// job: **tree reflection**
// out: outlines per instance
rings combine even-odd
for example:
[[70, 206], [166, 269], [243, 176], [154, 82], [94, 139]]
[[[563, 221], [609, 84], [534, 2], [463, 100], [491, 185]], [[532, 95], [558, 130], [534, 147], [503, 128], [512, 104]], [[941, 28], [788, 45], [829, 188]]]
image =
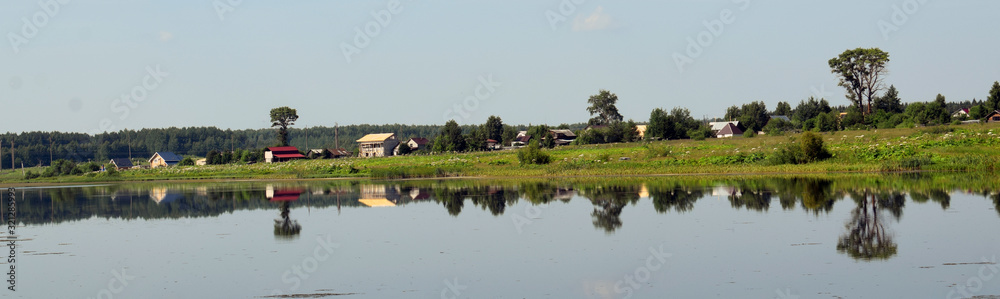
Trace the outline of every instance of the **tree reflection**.
[[620, 186], [613, 185], [599, 187], [585, 188], [581, 194], [591, 200], [592, 204], [596, 206], [592, 214], [594, 227], [604, 229], [606, 233], [612, 233], [623, 225], [620, 216], [624, 207], [628, 204], [637, 202], [639, 198], [639, 186]]
[[704, 196], [704, 192], [700, 189], [683, 188], [679, 186], [663, 187], [654, 186], [649, 188], [649, 195], [652, 199], [655, 210], [659, 213], [664, 213], [672, 209], [676, 212], [682, 213], [692, 210], [696, 201]]
[[464, 199], [468, 196], [468, 191], [463, 188], [458, 188], [454, 189], [445, 187], [440, 187], [435, 189], [435, 200], [443, 204], [446, 208], [449, 214], [453, 216], [458, 216], [462, 211], [464, 204]]
[[943, 209], [948, 209], [950, 206], [950, 195], [945, 191], [941, 189], [936, 189], [928, 191], [915, 191], [910, 193], [910, 196], [913, 201], [920, 203], [924, 203], [929, 201], [933, 201], [939, 203]]
[[301, 230], [301, 225], [295, 220], [290, 219], [289, 213], [290, 213], [290, 201], [281, 201], [279, 219], [274, 219], [274, 235], [277, 237], [293, 237], [298, 235]]
[[475, 188], [475, 194], [484, 194], [486, 195], [473, 197], [473, 204], [481, 207], [482, 209], [490, 211], [492, 215], [497, 216], [501, 215], [504, 213], [506, 206], [517, 203], [518, 197], [518, 193], [512, 190], [501, 188], [503, 187], [490, 187], [486, 188]]
[[728, 198], [733, 208], [741, 208], [745, 207], [749, 210], [754, 210], [760, 212], [768, 210], [771, 199], [771, 192], [769, 191], [756, 188], [742, 187], [736, 189], [737, 191], [731, 193]]
[[[874, 194], [870, 195], [866, 190], [859, 198], [855, 198], [857, 206], [852, 212], [852, 217], [846, 226], [848, 231], [838, 240], [837, 247], [838, 252], [845, 253], [855, 259], [862, 260], [886, 260], [897, 254], [897, 244], [894, 243], [892, 233], [887, 231], [883, 218], [880, 218], [880, 209], [877, 205], [884, 201], [877, 201]], [[885, 203], [893, 204], [895, 199], [886, 199]], [[897, 208], [903, 207], [900, 203]], [[892, 206], [887, 209], [893, 210]]]

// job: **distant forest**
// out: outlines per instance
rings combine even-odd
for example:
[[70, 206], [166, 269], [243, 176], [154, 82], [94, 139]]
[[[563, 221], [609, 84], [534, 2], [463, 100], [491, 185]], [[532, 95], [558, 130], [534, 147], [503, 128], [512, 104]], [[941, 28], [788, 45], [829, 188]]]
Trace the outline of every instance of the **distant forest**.
[[[148, 159], [156, 151], [167, 151], [182, 155], [204, 157], [210, 150], [227, 151], [234, 149], [258, 149], [277, 144], [276, 130], [272, 128], [259, 129], [225, 130], [214, 127], [192, 127], [180, 128], [173, 127], [153, 129], [127, 130], [103, 133], [95, 136], [83, 133], [47, 132], [33, 132], [0, 134], [2, 149], [0, 156], [0, 165], [4, 169], [11, 169], [11, 141], [14, 146], [14, 163], [17, 167], [48, 166], [51, 160], [66, 159], [80, 162], [87, 161], [101, 161], [106, 162], [112, 158], [128, 158], [131, 145], [131, 158], [136, 159]], [[405, 141], [412, 137], [421, 137], [433, 140], [440, 132], [442, 125], [413, 125], [388, 124], [384, 125], [348, 125], [339, 127], [339, 146], [353, 152], [357, 150], [356, 140], [367, 134], [378, 133], [395, 133], [398, 139]], [[331, 127], [289, 128], [290, 145], [302, 150], [336, 147], [335, 128]], [[464, 125], [463, 130], [470, 131], [477, 125]], [[576, 124], [573, 129], [583, 128], [584, 124]], [[527, 126], [514, 126], [523, 131]]]

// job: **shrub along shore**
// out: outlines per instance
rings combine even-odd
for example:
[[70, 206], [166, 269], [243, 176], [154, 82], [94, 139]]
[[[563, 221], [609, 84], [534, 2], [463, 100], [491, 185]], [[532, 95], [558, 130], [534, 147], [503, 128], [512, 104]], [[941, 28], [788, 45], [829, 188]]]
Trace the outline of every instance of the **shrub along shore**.
[[[916, 128], [845, 131], [820, 134], [812, 133], [699, 140], [678, 140], [608, 144], [563, 146], [552, 149], [524, 149], [500, 151], [414, 155], [378, 158], [307, 159], [278, 163], [239, 164], [167, 167], [151, 169], [133, 169], [122, 171], [67, 171], [67, 165], [57, 165], [61, 170], [43, 167], [0, 171], [0, 184], [39, 184], [89, 182], [175, 180], [205, 180], [347, 178], [393, 179], [451, 177], [491, 177], [502, 178], [525, 177], [620, 176], [714, 174], [774, 174], [847, 172], [870, 173], [909, 171], [980, 171], [993, 172], [1000, 169], [1000, 124], [975, 124], [968, 125]], [[53, 175], [45, 177], [39, 176], [47, 171]]]

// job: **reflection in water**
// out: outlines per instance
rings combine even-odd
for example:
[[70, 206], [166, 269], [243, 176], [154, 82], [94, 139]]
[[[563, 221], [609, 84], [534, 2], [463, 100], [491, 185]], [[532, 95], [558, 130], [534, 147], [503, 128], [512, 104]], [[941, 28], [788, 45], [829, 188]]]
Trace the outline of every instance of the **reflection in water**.
[[902, 219], [905, 201], [938, 205], [949, 210], [952, 193], [956, 190], [990, 199], [1000, 214], [1000, 199], [995, 176], [981, 175], [978, 180], [969, 179], [969, 174], [958, 174], [950, 179], [926, 175], [898, 176], [860, 176], [834, 179], [811, 177], [791, 177], [688, 179], [682, 178], [592, 179], [452, 180], [403, 181], [381, 183], [352, 181], [315, 181], [198, 183], [194, 184], [176, 183], [115, 184], [97, 186], [20, 189], [28, 194], [18, 206], [18, 219], [29, 225], [100, 218], [141, 219], [174, 219], [186, 217], [214, 217], [239, 210], [281, 208], [275, 223], [275, 236], [298, 236], [302, 226], [288, 214], [295, 207], [342, 207], [403, 206], [426, 200], [441, 204], [449, 215], [459, 216], [468, 201], [483, 211], [499, 217], [509, 212], [514, 205], [541, 205], [585, 199], [589, 201], [593, 228], [611, 234], [623, 228], [622, 212], [627, 205], [638, 203], [642, 197], [648, 197], [657, 213], [692, 211], [700, 199], [710, 194], [727, 199], [732, 208], [768, 213], [773, 200], [777, 200], [785, 213], [800, 209], [811, 214], [831, 213], [836, 202], [849, 197], [856, 203], [845, 234], [838, 242], [837, 250], [859, 259], [875, 260], [893, 257], [896, 246], [885, 220]]
[[290, 203], [299, 199], [303, 191], [294, 189], [276, 190], [269, 186], [265, 194], [270, 201], [280, 202], [280, 218], [274, 220], [274, 235], [277, 237], [286, 238], [297, 237], [301, 230], [301, 226], [297, 221], [290, 218]]
[[847, 233], [841, 236], [837, 244], [837, 252], [846, 253], [854, 259], [867, 260], [885, 260], [897, 254], [897, 245], [893, 240], [893, 234], [887, 230], [884, 221], [884, 217], [880, 217], [880, 210], [889, 209], [897, 217], [901, 214], [902, 202], [896, 202], [894, 196], [889, 196], [876, 200], [876, 195], [871, 194], [869, 201], [869, 194], [866, 190], [860, 197], [855, 197], [858, 206], [852, 212], [852, 219], [847, 225]]
[[682, 213], [692, 210], [696, 201], [704, 196], [704, 190], [695, 188], [683, 187], [679, 185], [665, 186], [655, 186], [647, 187], [649, 197], [651, 197], [655, 210], [659, 213], [664, 213], [672, 209], [676, 212]]
[[599, 186], [595, 188], [584, 188], [581, 195], [589, 199], [595, 207], [592, 213], [594, 227], [604, 229], [606, 233], [612, 233], [623, 225], [620, 216], [624, 207], [628, 204], [633, 204], [638, 201], [640, 188], [634, 185], [627, 186], [615, 185], [609, 186]]

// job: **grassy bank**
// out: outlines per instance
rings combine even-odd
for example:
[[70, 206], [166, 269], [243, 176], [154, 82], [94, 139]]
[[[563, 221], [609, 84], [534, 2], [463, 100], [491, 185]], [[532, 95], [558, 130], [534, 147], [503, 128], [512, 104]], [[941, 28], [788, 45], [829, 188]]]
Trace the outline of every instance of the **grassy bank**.
[[[545, 165], [521, 165], [515, 151], [434, 154], [370, 159], [356, 158], [329, 160], [301, 160], [274, 164], [190, 166], [122, 171], [116, 174], [96, 173], [24, 180], [21, 169], [0, 171], [0, 182], [7, 184], [118, 181], [237, 179], [363, 178], [386, 179], [469, 176], [478, 177], [526, 177], [701, 174], [769, 174], [792, 173], [923, 171], [994, 171], [1000, 168], [1000, 124], [947, 126], [920, 128], [833, 132], [820, 135], [832, 157], [823, 161], [805, 164], [777, 164], [771, 157], [782, 148], [794, 143], [798, 135], [744, 137], [702, 140], [682, 140], [596, 145], [566, 146], [544, 151], [552, 157], [552, 162]], [[41, 167], [24, 171], [42, 172]]]

